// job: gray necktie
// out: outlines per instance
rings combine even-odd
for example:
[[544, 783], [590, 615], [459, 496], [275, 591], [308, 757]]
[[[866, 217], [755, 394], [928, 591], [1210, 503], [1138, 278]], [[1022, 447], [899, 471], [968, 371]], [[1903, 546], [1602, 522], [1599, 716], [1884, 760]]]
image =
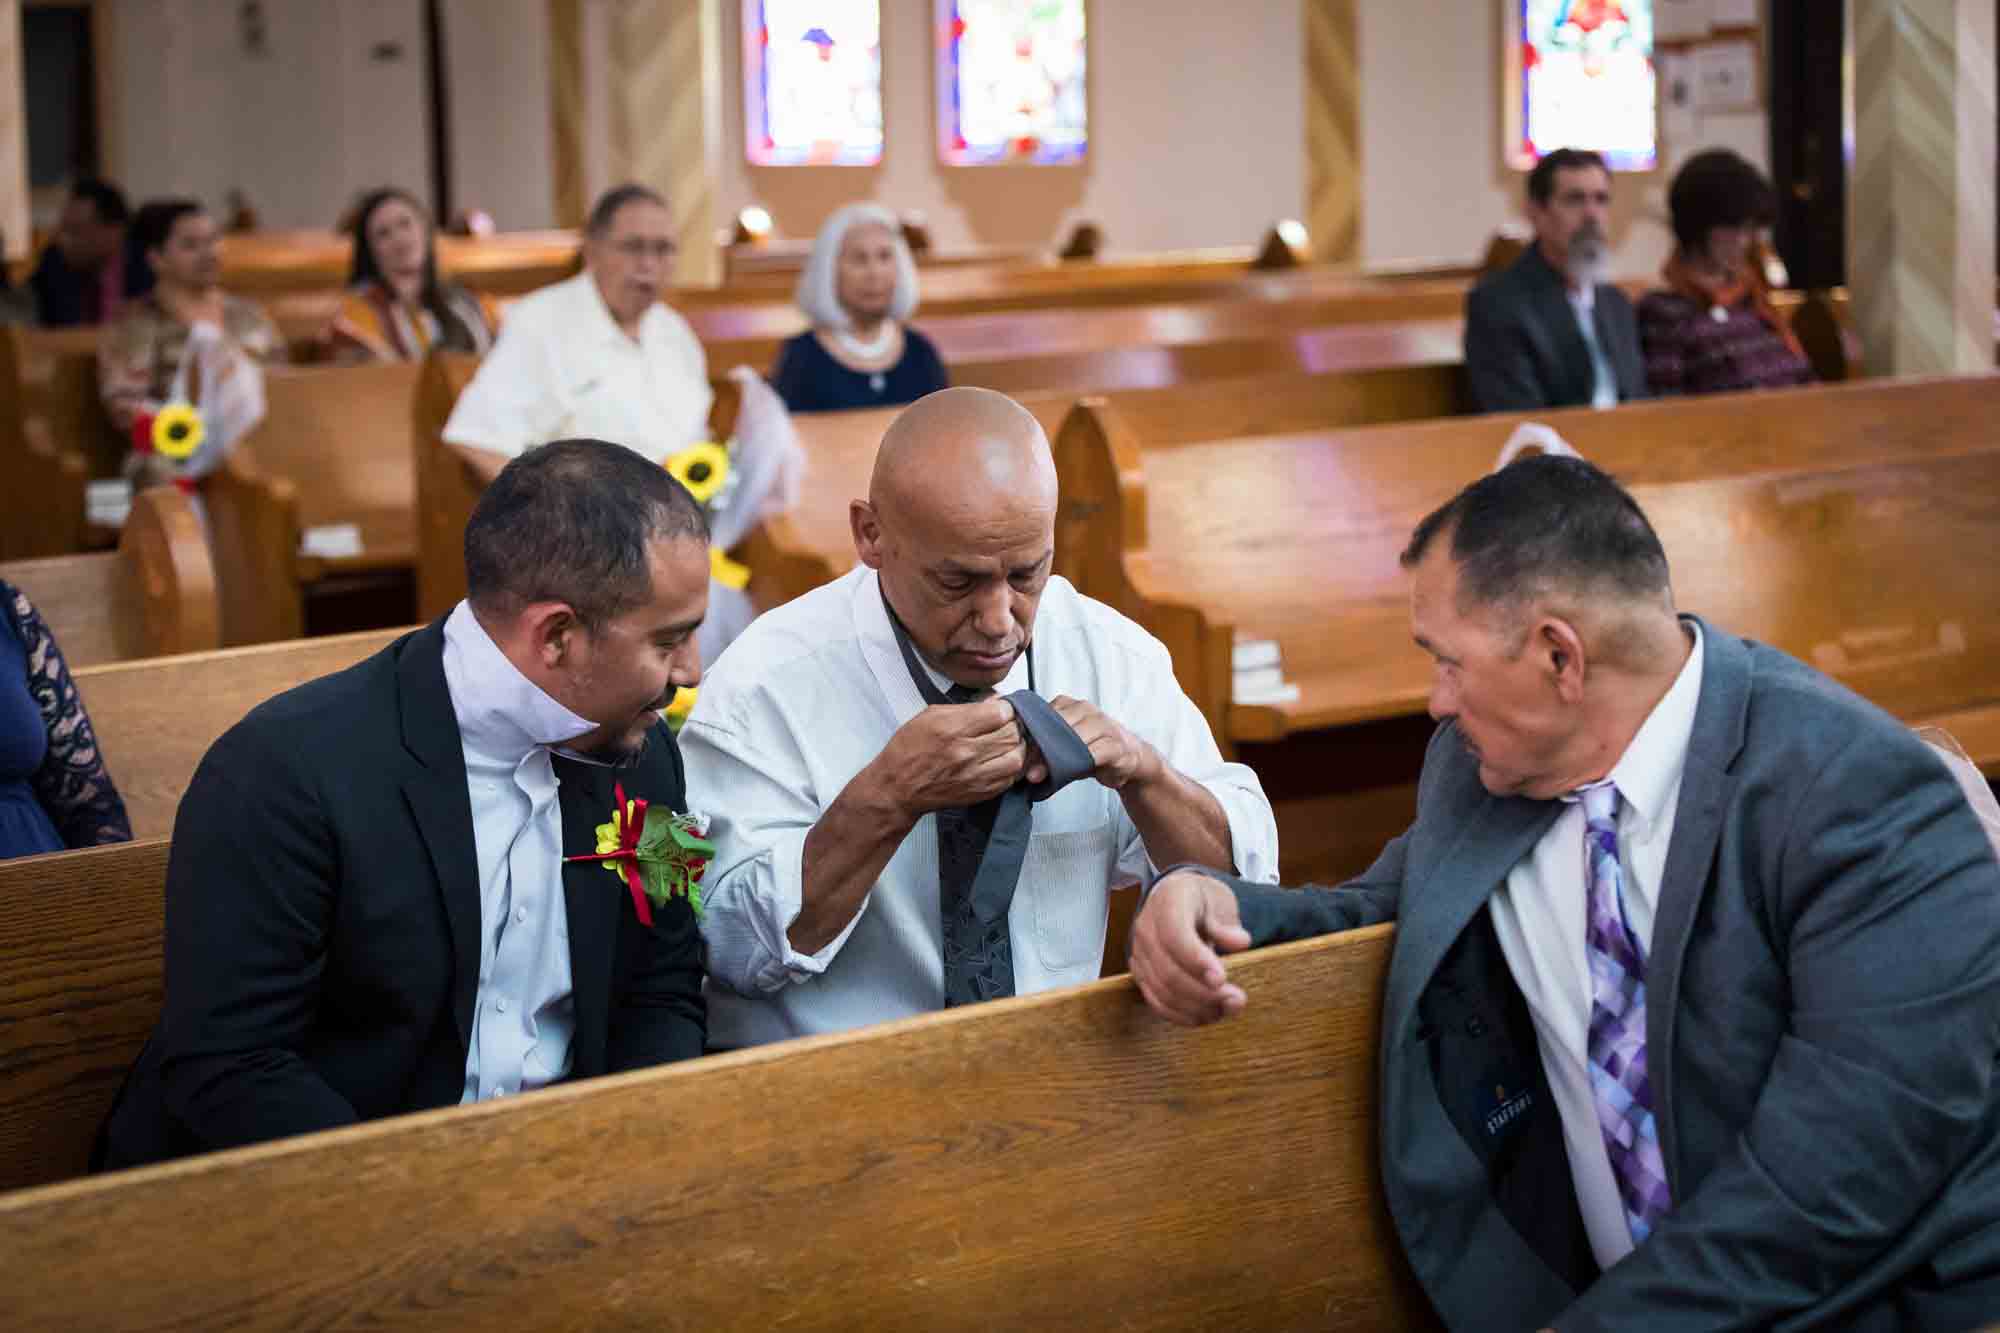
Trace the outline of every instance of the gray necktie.
[[[944, 1001], [947, 1008], [1015, 994], [1008, 914], [1032, 834], [1032, 806], [1095, 770], [1088, 748], [1053, 708], [1031, 689], [1006, 696], [1025, 734], [1040, 753], [1048, 773], [1041, 783], [1018, 782], [1008, 790], [975, 806], [936, 810], [943, 950]], [[948, 692], [939, 692], [919, 662], [913, 644], [884, 597], [884, 603], [906, 665], [922, 697], [933, 706], [979, 702], [994, 692], [954, 684]]]

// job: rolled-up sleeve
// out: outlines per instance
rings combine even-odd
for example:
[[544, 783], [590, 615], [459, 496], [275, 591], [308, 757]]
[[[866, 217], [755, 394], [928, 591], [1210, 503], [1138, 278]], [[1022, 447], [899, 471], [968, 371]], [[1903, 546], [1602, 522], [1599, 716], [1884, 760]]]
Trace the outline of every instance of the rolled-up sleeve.
[[845, 943], [862, 913], [858, 912], [832, 941], [810, 955], [791, 948], [787, 932], [801, 911], [803, 847], [823, 808], [802, 756], [774, 718], [758, 719], [753, 698], [729, 716], [702, 716], [705, 694], [678, 736], [686, 767], [690, 805], [708, 815], [716, 854], [704, 892], [703, 933], [708, 945], [710, 977], [742, 995], [768, 994], [822, 974]]
[[[1119, 693], [1126, 702], [1119, 722], [1156, 748], [1170, 766], [1214, 795], [1228, 822], [1236, 876], [1252, 882], [1276, 883], [1278, 876], [1278, 841], [1273, 810], [1256, 774], [1245, 765], [1224, 760], [1203, 715], [1177, 684], [1166, 648], [1153, 643], [1157, 651], [1134, 654], [1129, 661], [1134, 676]], [[1128, 818], [1122, 821], [1124, 839], [1119, 862], [1120, 875], [1150, 884], [1161, 868], [1152, 861]]]

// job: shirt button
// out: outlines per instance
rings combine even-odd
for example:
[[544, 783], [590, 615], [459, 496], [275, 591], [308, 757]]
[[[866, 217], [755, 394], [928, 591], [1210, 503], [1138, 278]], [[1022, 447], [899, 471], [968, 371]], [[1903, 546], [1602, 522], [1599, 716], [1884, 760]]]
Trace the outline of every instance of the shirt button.
[[503, 999], [496, 1000], [496, 1008], [498, 1012], [505, 1013], [507, 1009], [507, 1002]]
[[517, 924], [524, 923], [527, 917], [526, 908], [522, 907], [515, 910], [514, 919]]
[[495, 1088], [491, 1094], [492, 1098], [497, 1099], [504, 1096], [507, 1091], [503, 1088]]

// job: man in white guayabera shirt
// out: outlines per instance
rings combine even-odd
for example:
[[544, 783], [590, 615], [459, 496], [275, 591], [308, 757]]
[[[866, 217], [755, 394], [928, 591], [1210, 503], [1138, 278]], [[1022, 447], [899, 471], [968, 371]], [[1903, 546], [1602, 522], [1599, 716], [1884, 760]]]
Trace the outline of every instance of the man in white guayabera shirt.
[[1175, 682], [1167, 649], [1139, 627], [1051, 574], [1057, 481], [1045, 436], [1030, 413], [993, 391], [950, 388], [917, 401], [884, 436], [867, 498], [851, 509], [858, 569], [758, 619], [712, 668], [680, 738], [697, 807], [712, 815], [717, 856], [704, 889], [713, 1041], [727, 1047], [833, 1030], [1093, 979], [1100, 970], [1109, 889], [1190, 862], [1264, 881], [1276, 875], [1276, 831], [1270, 805], [1249, 769], [1223, 760], [1201, 715]]
[[693, 635], [706, 610], [710, 548], [700, 507], [666, 472], [615, 443], [568, 439], [533, 450], [512, 462], [483, 494], [465, 531], [468, 597], [447, 616], [343, 672], [302, 685], [260, 706], [209, 749], [180, 807], [166, 884], [166, 992], [161, 1021], [120, 1094], [99, 1144], [99, 1164], [119, 1167], [293, 1135], [426, 1108], [512, 1096], [555, 1082], [699, 1056], [704, 1046], [701, 943], [690, 901], [648, 893], [592, 857], [621, 797], [667, 811], [685, 808], [680, 757], [658, 711], [677, 688], [700, 680]]

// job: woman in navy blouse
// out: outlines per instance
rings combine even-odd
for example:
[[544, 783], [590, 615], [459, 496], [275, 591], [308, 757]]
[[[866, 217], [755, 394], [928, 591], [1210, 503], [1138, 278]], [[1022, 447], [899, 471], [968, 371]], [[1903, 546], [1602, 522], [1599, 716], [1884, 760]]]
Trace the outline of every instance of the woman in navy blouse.
[[87, 715], [52, 635], [26, 596], [0, 579], [0, 859], [131, 840], [131, 831], [124, 806], [103, 765]]
[[784, 343], [770, 381], [793, 413], [906, 404], [949, 385], [948, 374], [933, 344], [906, 324], [917, 303], [916, 268], [895, 217], [882, 206], [863, 203], [837, 209], [820, 230], [798, 286], [795, 300], [813, 327]]

